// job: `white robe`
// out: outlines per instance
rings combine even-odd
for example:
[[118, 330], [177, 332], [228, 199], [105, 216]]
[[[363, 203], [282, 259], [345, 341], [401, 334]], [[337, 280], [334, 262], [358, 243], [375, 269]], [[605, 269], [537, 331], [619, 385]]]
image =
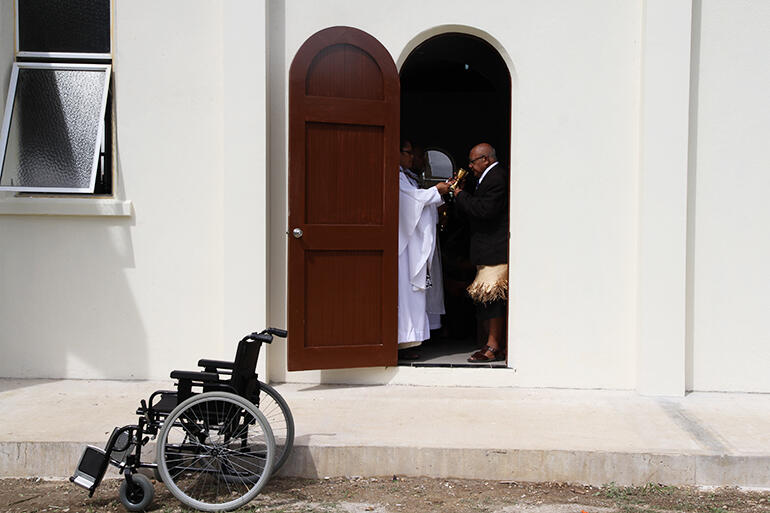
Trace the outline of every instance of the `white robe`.
[[[437, 250], [437, 231], [438, 215], [437, 206], [444, 202], [435, 187], [428, 189], [420, 189], [402, 171], [399, 175], [400, 180], [399, 207], [398, 318], [398, 343], [414, 345], [430, 337], [430, 329], [440, 328], [440, 315], [445, 313], [443, 297], [443, 285], [439, 250]], [[429, 270], [432, 285], [428, 288], [426, 281]]]

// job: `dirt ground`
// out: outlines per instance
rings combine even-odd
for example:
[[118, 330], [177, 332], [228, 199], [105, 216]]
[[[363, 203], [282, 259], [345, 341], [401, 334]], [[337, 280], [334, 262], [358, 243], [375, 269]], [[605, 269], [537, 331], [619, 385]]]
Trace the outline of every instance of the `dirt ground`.
[[[669, 487], [656, 484], [631, 488], [609, 484], [600, 488], [556, 483], [526, 483], [402, 477], [393, 476], [374, 478], [336, 478], [317, 480], [286, 478], [274, 478], [254, 501], [239, 512], [291, 513], [297, 512], [326, 513], [456, 512], [461, 513], [654, 513], [684, 512], [703, 513], [770, 513], [770, 491], [748, 491], [730, 488], [708, 489]], [[48, 481], [37, 479], [2, 479], [0, 483], [0, 512], [100, 513], [125, 511], [117, 498], [120, 480], [106, 480], [89, 500], [86, 491], [66, 481]], [[188, 511], [159, 483], [155, 483], [156, 496], [149, 511], [170, 512]]]

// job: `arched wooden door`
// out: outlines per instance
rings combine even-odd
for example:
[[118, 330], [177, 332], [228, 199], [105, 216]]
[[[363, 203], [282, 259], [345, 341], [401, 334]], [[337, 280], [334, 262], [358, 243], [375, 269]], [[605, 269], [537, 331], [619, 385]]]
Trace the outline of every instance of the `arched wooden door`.
[[398, 217], [399, 81], [397, 70], [388, 51], [370, 34], [349, 27], [332, 27], [314, 34], [300, 48], [291, 65], [289, 79], [289, 131], [288, 370], [300, 370], [395, 365], [397, 360], [397, 243]]

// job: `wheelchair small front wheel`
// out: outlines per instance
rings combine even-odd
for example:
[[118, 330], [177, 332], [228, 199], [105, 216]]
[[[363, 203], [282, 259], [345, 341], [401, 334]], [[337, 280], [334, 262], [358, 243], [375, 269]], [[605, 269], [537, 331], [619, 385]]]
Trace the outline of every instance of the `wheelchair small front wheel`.
[[119, 491], [119, 497], [121, 502], [126, 509], [131, 512], [145, 511], [152, 501], [154, 494], [154, 488], [150, 480], [145, 476], [141, 474], [132, 474], [130, 484], [128, 478], [122, 482]]

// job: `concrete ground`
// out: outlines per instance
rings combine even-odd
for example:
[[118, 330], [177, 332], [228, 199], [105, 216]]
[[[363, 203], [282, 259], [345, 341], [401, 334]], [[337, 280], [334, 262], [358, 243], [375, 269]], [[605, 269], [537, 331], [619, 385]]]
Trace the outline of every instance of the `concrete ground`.
[[[770, 395], [694, 393], [682, 398], [643, 398], [634, 392], [557, 390], [545, 389], [281, 384], [276, 386], [291, 407], [296, 423], [295, 449], [282, 474], [308, 477], [398, 475], [525, 481], [563, 481], [599, 485], [612, 482], [622, 485], [648, 484], [770, 487]], [[154, 390], [172, 388], [169, 381], [16, 380], [0, 380], [0, 476], [70, 476], [85, 443], [103, 446], [113, 427], [136, 422], [135, 409]]]

